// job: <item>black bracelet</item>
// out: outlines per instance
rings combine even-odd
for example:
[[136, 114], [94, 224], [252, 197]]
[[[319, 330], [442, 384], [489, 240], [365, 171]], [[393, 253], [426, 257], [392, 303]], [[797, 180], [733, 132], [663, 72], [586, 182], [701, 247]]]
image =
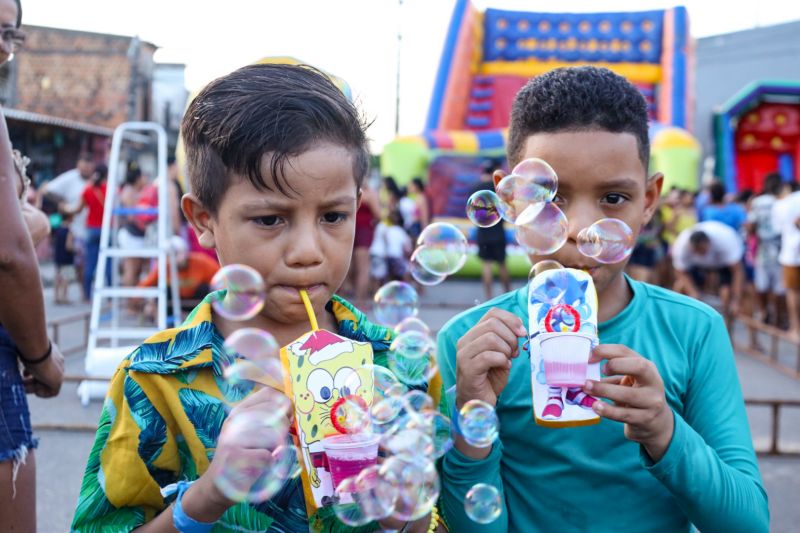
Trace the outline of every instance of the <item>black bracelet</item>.
[[52, 342], [48, 339], [48, 348], [46, 352], [43, 356], [35, 359], [29, 359], [23, 356], [17, 347], [17, 355], [22, 362], [26, 365], [34, 365], [42, 363], [46, 360], [51, 356], [53, 347]]

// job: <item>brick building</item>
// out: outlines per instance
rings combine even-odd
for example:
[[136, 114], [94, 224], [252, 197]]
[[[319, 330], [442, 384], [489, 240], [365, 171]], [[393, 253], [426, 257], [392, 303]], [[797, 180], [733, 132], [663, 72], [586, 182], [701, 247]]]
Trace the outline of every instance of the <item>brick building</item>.
[[32, 158], [31, 169], [35, 182], [39, 183], [73, 167], [80, 151], [89, 149], [99, 161], [106, 159], [113, 129], [122, 122], [130, 120], [150, 120], [154, 115], [152, 108], [152, 87], [155, 67], [153, 56], [157, 47], [136, 37], [113, 35], [35, 26], [23, 25], [27, 38], [24, 46], [12, 62], [0, 68], [0, 101], [4, 106], [12, 142]]

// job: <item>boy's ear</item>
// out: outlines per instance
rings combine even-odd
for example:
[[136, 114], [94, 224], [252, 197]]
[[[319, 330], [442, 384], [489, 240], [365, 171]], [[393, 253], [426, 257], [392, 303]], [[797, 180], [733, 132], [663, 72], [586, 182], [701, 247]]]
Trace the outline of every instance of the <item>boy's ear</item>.
[[645, 210], [642, 225], [643, 226], [649, 222], [654, 214], [659, 205], [662, 187], [664, 178], [663, 173], [657, 172], [648, 178], [646, 182], [645, 197]]
[[194, 194], [188, 193], [181, 198], [181, 206], [185, 216], [197, 235], [199, 244], [205, 248], [211, 249], [215, 248], [215, 243], [213, 225], [213, 218], [210, 212], [200, 202]]
[[495, 188], [496, 188], [499, 182], [507, 175], [503, 170], [499, 169], [498, 169], [493, 172], [493, 183]]

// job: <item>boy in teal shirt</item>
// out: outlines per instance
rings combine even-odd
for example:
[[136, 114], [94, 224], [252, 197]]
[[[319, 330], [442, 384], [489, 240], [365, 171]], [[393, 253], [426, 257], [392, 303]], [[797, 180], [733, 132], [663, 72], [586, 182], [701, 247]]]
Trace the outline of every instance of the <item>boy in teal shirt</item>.
[[[730, 342], [723, 320], [714, 310], [697, 301], [629, 278], [623, 273], [626, 262], [604, 266], [577, 252], [577, 232], [604, 217], [623, 219], [637, 234], [657, 209], [663, 177], [658, 173], [648, 178], [649, 148], [646, 102], [634, 86], [609, 70], [590, 67], [558, 69], [530, 81], [518, 94], [512, 107], [508, 152], [510, 166], [534, 156], [550, 162], [560, 178], [556, 201], [569, 219], [568, 243], [550, 256], [531, 256], [532, 263], [552, 258], [567, 267], [584, 269], [592, 275], [599, 297], [599, 346], [593, 351], [592, 362], [605, 360], [602, 381], [586, 381], [583, 391], [602, 400], [589, 406], [602, 418], [598, 425], [558, 430], [537, 426], [532, 418], [530, 366], [526, 357], [520, 357], [528, 323], [527, 286], [458, 315], [444, 326], [438, 337], [440, 368], [445, 387], [456, 386], [456, 408], [475, 398], [496, 405], [501, 435], [491, 448], [473, 448], [460, 438], [442, 461], [442, 511], [451, 530], [476, 532], [591, 531], [689, 531], [692, 524], [702, 531], [768, 531], [767, 499], [757, 466]], [[476, 483], [490, 483], [500, 490], [504, 508], [499, 520], [485, 526], [468, 519], [463, 504], [466, 492]]]

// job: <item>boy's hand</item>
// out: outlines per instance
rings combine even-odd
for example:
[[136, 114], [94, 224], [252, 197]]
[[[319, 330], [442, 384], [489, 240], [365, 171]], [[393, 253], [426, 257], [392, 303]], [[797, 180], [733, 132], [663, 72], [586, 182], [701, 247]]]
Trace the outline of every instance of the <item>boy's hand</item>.
[[286, 432], [288, 421], [277, 423], [272, 426], [265, 424], [257, 424], [246, 431], [238, 431], [237, 426], [245, 419], [251, 417], [257, 420], [266, 420], [274, 417], [276, 406], [284, 405], [276, 400], [275, 395], [281, 394], [274, 390], [266, 387], [249, 396], [235, 407], [231, 411], [221, 430], [213, 459], [207, 470], [187, 492], [184, 498], [184, 510], [188, 515], [196, 520], [207, 522], [215, 521], [230, 507], [237, 503], [230, 499], [217, 487], [215, 480], [222, 475], [230, 476], [231, 462], [238, 465], [247, 464], [247, 469], [237, 468], [237, 477], [233, 481], [238, 489], [248, 490], [273, 464], [273, 452], [275, 448], [285, 443]]
[[527, 333], [520, 318], [506, 311], [493, 307], [482, 317], [480, 321], [457, 341], [456, 366], [456, 401], [458, 410], [469, 400], [478, 399], [486, 402], [493, 406], [496, 405], [498, 396], [506, 386], [511, 366], [511, 360], [517, 357], [519, 353], [518, 343], [520, 337], [526, 337]]
[[604, 359], [608, 360], [603, 370], [604, 375], [610, 376], [599, 381], [587, 380], [583, 390], [589, 395], [614, 401], [613, 405], [600, 401], [594, 403], [593, 410], [602, 417], [625, 423], [624, 430], [626, 438], [641, 444], [655, 463], [662, 458], [668, 447], [672, 437], [674, 428], [674, 415], [666, 401], [663, 382], [654, 364], [626, 346], [617, 344], [598, 345], [594, 350], [588, 362], [596, 363]]
[[52, 342], [52, 349], [50, 357], [46, 360], [39, 364], [25, 365], [23, 376], [23, 382], [27, 393], [32, 393], [41, 398], [48, 398], [58, 395], [64, 378], [64, 358], [56, 344]]

